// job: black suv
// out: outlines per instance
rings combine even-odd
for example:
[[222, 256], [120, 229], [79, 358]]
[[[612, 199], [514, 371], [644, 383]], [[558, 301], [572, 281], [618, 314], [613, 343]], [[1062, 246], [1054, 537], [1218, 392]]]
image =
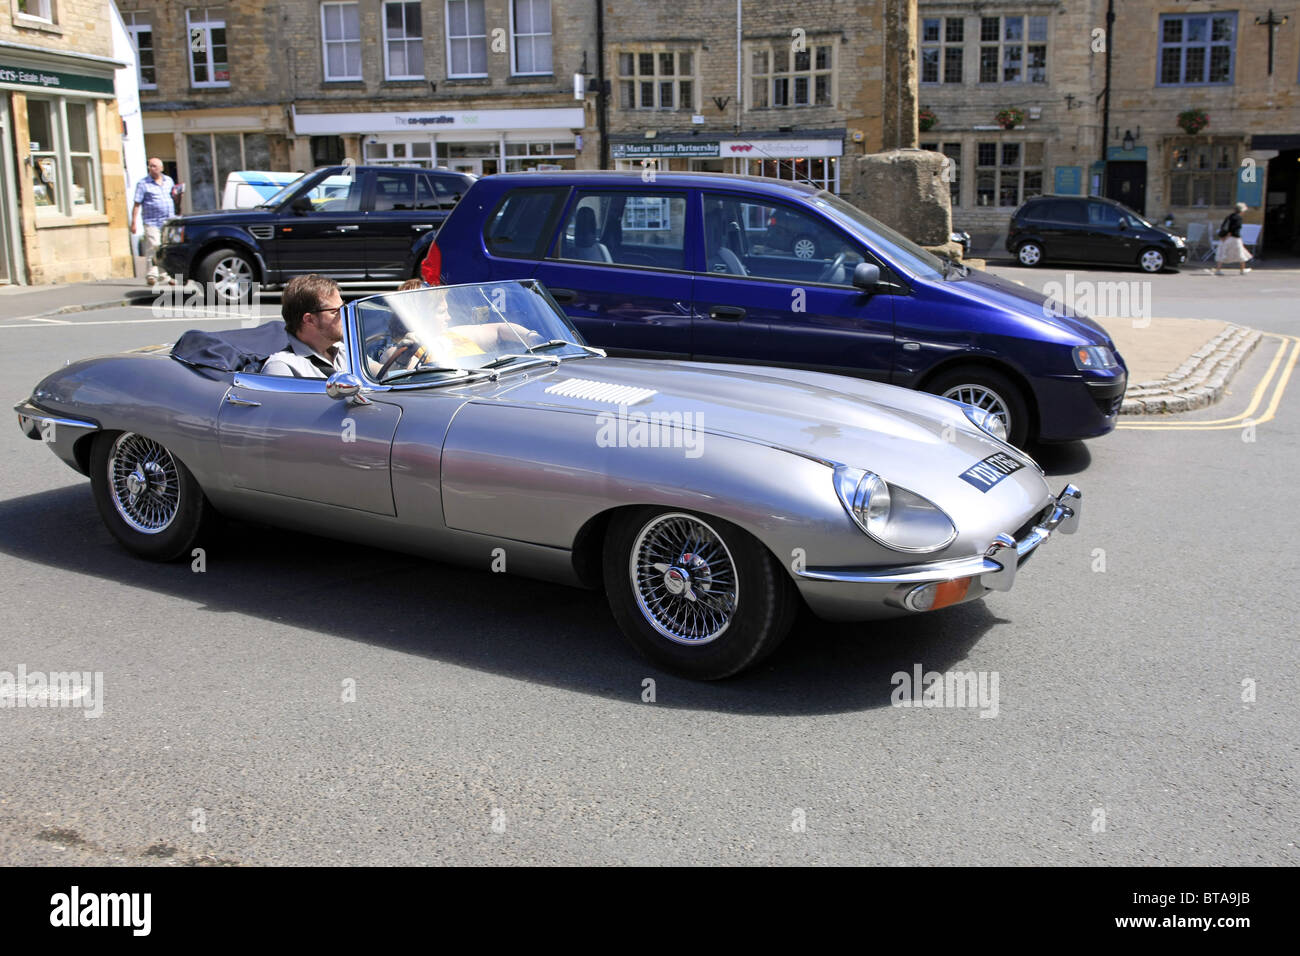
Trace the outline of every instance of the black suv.
[[1035, 266], [1049, 260], [1137, 266], [1147, 273], [1158, 273], [1167, 267], [1182, 264], [1186, 257], [1186, 239], [1153, 224], [1134, 211], [1115, 201], [1098, 197], [1064, 196], [1047, 195], [1030, 199], [1017, 209], [1010, 224], [1005, 248], [1024, 266]]
[[216, 302], [246, 301], [253, 282], [278, 286], [294, 275], [314, 272], [343, 281], [397, 281], [418, 275], [418, 268], [439, 226], [477, 177], [457, 172], [398, 167], [332, 166], [308, 172], [256, 208], [198, 214], [169, 220], [163, 228], [156, 261], [170, 275], [199, 281]]

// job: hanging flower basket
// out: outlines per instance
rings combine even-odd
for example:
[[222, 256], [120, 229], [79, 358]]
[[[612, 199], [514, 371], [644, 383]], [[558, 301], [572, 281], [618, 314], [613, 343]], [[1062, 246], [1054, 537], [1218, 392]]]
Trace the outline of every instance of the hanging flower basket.
[[939, 122], [937, 115], [929, 107], [922, 107], [918, 112], [918, 127], [921, 132], [926, 132], [937, 126]]
[[998, 125], [1007, 130], [1012, 129], [1024, 123], [1025, 119], [1025, 113], [1018, 108], [1010, 108], [1001, 110], [997, 113], [995, 118]]
[[1179, 113], [1177, 121], [1179, 128], [1189, 135], [1196, 135], [1209, 125], [1209, 117], [1204, 111], [1197, 109], [1190, 109]]

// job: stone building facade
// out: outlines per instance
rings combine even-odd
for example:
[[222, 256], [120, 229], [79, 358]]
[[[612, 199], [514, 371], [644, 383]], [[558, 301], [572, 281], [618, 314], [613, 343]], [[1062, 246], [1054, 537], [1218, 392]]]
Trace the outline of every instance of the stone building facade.
[[276, 4], [236, 0], [221, 6], [197, 7], [178, 0], [122, 0], [122, 12], [142, 54], [141, 95], [148, 151], [174, 165], [174, 177], [187, 183], [185, 212], [219, 208], [225, 176], [238, 169], [304, 170], [349, 159], [362, 163], [444, 166], [478, 174], [529, 168], [574, 168], [596, 164], [595, 144], [582, 135], [594, 124], [594, 98], [575, 99], [572, 75], [594, 59], [595, 3], [566, 0], [343, 0], [285, 0]]
[[613, 165], [750, 174], [809, 181], [837, 192], [850, 192], [854, 155], [916, 144], [915, 0], [818, 0], [730, 3], [707, 0], [654, 4], [615, 1], [606, 3], [606, 75], [610, 83], [610, 156]]
[[[1284, 26], [1262, 24], [1272, 8], [1267, 0], [1126, 0], [1114, 3], [1115, 21], [1107, 31], [1107, 0], [1029, 0], [976, 4], [920, 0], [918, 14], [919, 78], [923, 128], [929, 111], [938, 123], [919, 132], [921, 145], [950, 156], [954, 228], [967, 228], [998, 252], [1012, 211], [1026, 198], [1041, 193], [1105, 195], [1126, 203], [1157, 222], [1172, 214], [1179, 231], [1208, 232], [1240, 201], [1248, 203], [1247, 223], [1266, 223], [1264, 244], [1297, 251], [1300, 204], [1296, 159], [1300, 154], [1300, 46], [1295, 15]], [[1179, 114], [1189, 109], [1203, 111], [1210, 124], [1192, 134], [1180, 128]], [[1111, 56], [1109, 122], [1106, 116], [1106, 52]], [[1273, 33], [1273, 68], [1268, 68], [1269, 33]]]
[[51, 283], [126, 276], [132, 273], [122, 153], [122, 126], [115, 99], [114, 78], [120, 62], [113, 57], [111, 6], [106, 0], [0, 0], [0, 236], [0, 283]]

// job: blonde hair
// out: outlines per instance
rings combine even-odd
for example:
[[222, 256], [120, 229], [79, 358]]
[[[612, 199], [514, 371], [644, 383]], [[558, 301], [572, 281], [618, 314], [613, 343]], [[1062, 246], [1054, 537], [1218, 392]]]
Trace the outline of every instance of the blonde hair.
[[1237, 202], [1235, 205], [1236, 212], [1243, 213], [1247, 211], [1247, 204], [1243, 202]]
[[424, 284], [423, 280], [419, 278], [411, 278], [401, 283], [396, 291], [408, 291], [414, 289], [422, 288]]

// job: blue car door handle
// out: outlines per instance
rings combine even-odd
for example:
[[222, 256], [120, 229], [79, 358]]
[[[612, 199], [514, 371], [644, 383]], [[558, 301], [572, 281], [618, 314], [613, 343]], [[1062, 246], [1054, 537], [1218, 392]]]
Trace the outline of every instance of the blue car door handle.
[[552, 288], [548, 290], [553, 298], [560, 303], [566, 303], [574, 301], [577, 295], [574, 290], [559, 288]]
[[745, 309], [736, 307], [716, 305], [710, 307], [708, 314], [710, 318], [718, 321], [737, 322], [742, 320], [746, 313]]

